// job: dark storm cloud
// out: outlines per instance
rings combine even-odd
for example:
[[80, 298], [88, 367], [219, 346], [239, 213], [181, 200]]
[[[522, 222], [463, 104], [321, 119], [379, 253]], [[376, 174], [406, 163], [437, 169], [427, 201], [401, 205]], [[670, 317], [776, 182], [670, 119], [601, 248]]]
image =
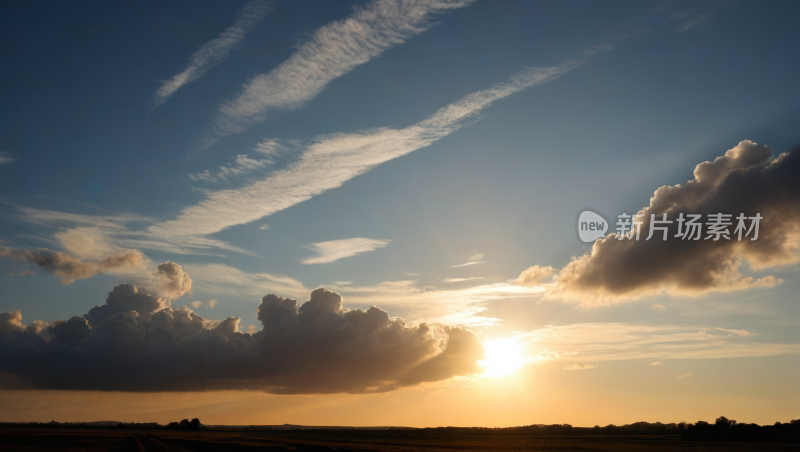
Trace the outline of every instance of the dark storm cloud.
[[[773, 150], [746, 140], [713, 161], [698, 164], [694, 172], [694, 179], [681, 186], [664, 186], [655, 191], [649, 206], [640, 212], [644, 219], [639, 240], [619, 240], [615, 233], [595, 242], [591, 253], [575, 259], [559, 272], [556, 283], [546, 292], [549, 297], [581, 300], [585, 304], [603, 304], [661, 293], [694, 296], [709, 292], [741, 290], [756, 287], [771, 287], [782, 281], [772, 276], [750, 277], [739, 272], [743, 261], [754, 271], [797, 262], [800, 248], [800, 147], [796, 147], [773, 160]], [[667, 241], [662, 240], [662, 232], [656, 231], [654, 237], [648, 240], [652, 213], [659, 221], [664, 213], [674, 222], [680, 214], [702, 214], [703, 229], [700, 240], [677, 239], [678, 222], [670, 223]], [[732, 214], [729, 239], [708, 240], [708, 214]], [[762, 215], [757, 240], [751, 240], [753, 233], [740, 241], [734, 231], [738, 223], [736, 217], [742, 213], [748, 217]]]
[[32, 388], [139, 391], [190, 391], [232, 389], [249, 389], [280, 393], [324, 393], [385, 391], [429, 381], [436, 381], [479, 371], [477, 361], [483, 357], [484, 350], [474, 333], [462, 328], [423, 324], [412, 327], [375, 306], [365, 310], [343, 308], [340, 294], [320, 288], [313, 291], [308, 301], [299, 306], [296, 300], [270, 295], [264, 297], [258, 309], [258, 318], [264, 329], [251, 335], [239, 332], [239, 319], [234, 317], [221, 321], [203, 319], [187, 308], [173, 309], [167, 299], [148, 294], [136, 286], [124, 284], [114, 288], [104, 305], [96, 307], [83, 317], [73, 317], [67, 321], [22, 323], [20, 310], [0, 315], [0, 383]]

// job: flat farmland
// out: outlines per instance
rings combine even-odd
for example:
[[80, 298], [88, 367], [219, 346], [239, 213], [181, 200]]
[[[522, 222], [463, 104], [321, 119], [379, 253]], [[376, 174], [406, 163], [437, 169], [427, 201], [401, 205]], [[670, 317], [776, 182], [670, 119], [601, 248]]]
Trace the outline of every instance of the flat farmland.
[[648, 451], [702, 452], [797, 451], [797, 444], [704, 442], [686, 442], [675, 436], [478, 436], [447, 436], [415, 435], [413, 430], [394, 431], [346, 430], [253, 431], [207, 431], [195, 432], [114, 430], [14, 429], [0, 429], [0, 451], [240, 451], [294, 451], [303, 452], [348, 451], [395, 451], [399, 452], [426, 451], [436, 452], [459, 451]]

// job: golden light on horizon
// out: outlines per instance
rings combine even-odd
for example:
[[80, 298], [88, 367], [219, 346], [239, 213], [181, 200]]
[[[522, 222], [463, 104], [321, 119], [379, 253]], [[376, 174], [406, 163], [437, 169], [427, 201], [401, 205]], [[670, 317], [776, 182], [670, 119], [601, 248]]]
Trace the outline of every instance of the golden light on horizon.
[[500, 377], [508, 375], [514, 372], [522, 366], [523, 360], [521, 346], [514, 338], [500, 340], [488, 340], [483, 343], [486, 353], [485, 358], [480, 362], [485, 369], [484, 376], [496, 377]]

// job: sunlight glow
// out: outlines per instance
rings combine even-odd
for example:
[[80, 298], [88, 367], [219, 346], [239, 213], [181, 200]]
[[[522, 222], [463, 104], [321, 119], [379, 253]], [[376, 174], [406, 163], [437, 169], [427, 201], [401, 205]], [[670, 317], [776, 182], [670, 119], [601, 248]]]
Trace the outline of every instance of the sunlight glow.
[[523, 362], [522, 351], [521, 345], [513, 338], [501, 340], [489, 340], [484, 342], [484, 346], [486, 351], [486, 357], [480, 362], [485, 369], [484, 376], [499, 377], [508, 375], [520, 368]]

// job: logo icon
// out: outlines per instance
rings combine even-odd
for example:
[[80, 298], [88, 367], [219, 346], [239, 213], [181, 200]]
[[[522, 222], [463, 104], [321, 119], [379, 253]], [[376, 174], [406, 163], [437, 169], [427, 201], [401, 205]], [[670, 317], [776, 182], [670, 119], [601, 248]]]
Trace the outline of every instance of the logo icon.
[[578, 233], [580, 240], [586, 243], [590, 243], [593, 242], [599, 238], [604, 238], [606, 232], [609, 228], [608, 222], [600, 215], [590, 210], [583, 210], [578, 217]]

